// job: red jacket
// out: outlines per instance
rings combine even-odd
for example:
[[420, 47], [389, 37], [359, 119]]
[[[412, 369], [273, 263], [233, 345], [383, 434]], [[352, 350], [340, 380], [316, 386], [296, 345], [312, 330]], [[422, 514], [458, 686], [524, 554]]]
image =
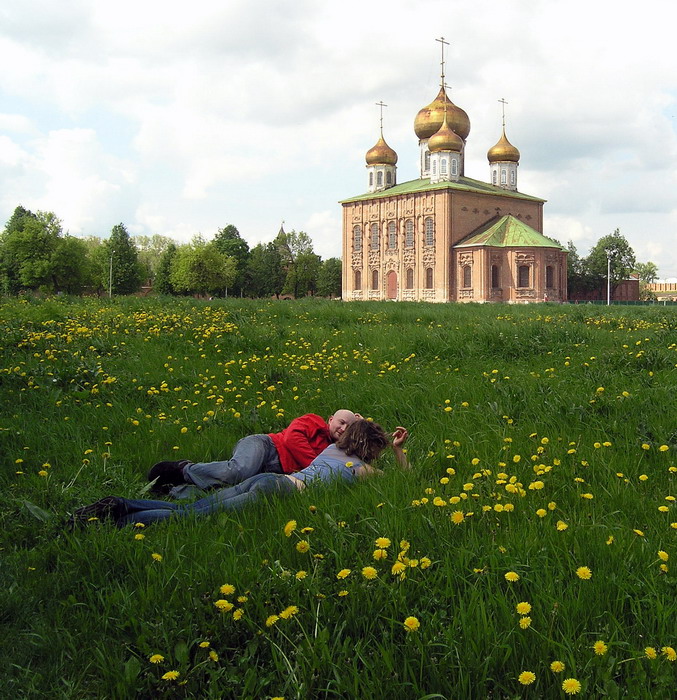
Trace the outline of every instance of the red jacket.
[[325, 449], [331, 442], [327, 423], [323, 418], [315, 414], [306, 414], [295, 419], [282, 432], [269, 434], [277, 450], [282, 468], [285, 473], [292, 473], [307, 467], [317, 455]]

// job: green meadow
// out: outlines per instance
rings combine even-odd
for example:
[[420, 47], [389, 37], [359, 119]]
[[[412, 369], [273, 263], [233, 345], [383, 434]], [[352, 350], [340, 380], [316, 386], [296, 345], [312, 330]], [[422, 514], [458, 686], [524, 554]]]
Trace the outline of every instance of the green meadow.
[[[14, 698], [443, 698], [672, 698], [677, 684], [677, 316], [672, 309], [553, 305], [503, 306], [224, 300], [25, 298], [0, 301], [0, 452], [3, 507], [0, 511], [0, 595], [2, 695]], [[289, 498], [257, 503], [247, 511], [122, 529], [97, 521], [72, 532], [64, 526], [69, 512], [109, 494], [144, 498], [148, 468], [161, 459], [224, 459], [242, 435], [280, 430], [294, 417], [308, 411], [328, 417], [337, 408], [350, 408], [385, 425], [408, 427], [411, 471], [400, 471], [389, 451], [377, 462], [385, 474], [357, 485], [308, 489]]]

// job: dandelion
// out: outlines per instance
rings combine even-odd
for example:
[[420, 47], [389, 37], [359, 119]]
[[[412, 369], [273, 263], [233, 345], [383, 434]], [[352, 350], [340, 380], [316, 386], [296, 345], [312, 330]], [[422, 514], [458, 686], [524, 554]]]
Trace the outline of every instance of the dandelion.
[[669, 450], [669, 449], [668, 445], [662, 444], [664, 445], [659, 446], [658, 450], [661, 452], [665, 452]]
[[673, 662], [677, 661], [677, 653], [673, 647], [667, 646], [661, 647], [661, 651], [665, 656], [668, 661]]
[[522, 671], [518, 677], [518, 681], [523, 685], [530, 685], [536, 680], [536, 676], [533, 672], [529, 671]]
[[236, 589], [233, 585], [229, 584], [225, 584], [220, 587], [220, 590], [221, 594], [226, 595], [230, 595], [234, 594]]
[[406, 565], [400, 561], [396, 561], [391, 568], [391, 572], [393, 576], [394, 575], [400, 574], [406, 570]]
[[568, 528], [568, 524], [565, 522], [561, 520], [559, 520], [556, 524], [556, 529], [561, 532], [566, 530]]
[[586, 566], [581, 566], [576, 569], [576, 575], [582, 580], [589, 580], [592, 576], [592, 572], [590, 568]]
[[210, 644], [210, 642], [208, 641], [203, 641], [199, 643], [199, 647], [202, 648], [209, 648]]
[[145, 535], [141, 533], [138, 533], [134, 535], [134, 539], [139, 541], [144, 539], [145, 537]]
[[349, 595], [349, 593], [346, 589], [339, 591], [338, 594], [339, 597], [344, 597], [348, 595]]
[[164, 680], [172, 681], [176, 680], [179, 676], [180, 675], [178, 671], [176, 671], [172, 670], [167, 672], [160, 677]]
[[415, 616], [409, 616], [405, 619], [403, 624], [407, 632], [414, 632], [419, 630], [420, 626], [420, 622]]
[[266, 620], [265, 624], [267, 627], [271, 627], [276, 624], [276, 623], [279, 619], [278, 615], [273, 614], [269, 616], [268, 616]]
[[526, 615], [531, 611], [532, 607], [530, 603], [526, 602], [521, 602], [516, 605], [516, 612], [522, 615]]
[[279, 613], [279, 617], [286, 620], [291, 618], [299, 612], [299, 607], [292, 605], [287, 607]]
[[520, 618], [519, 623], [521, 629], [526, 629], [530, 627], [531, 623], [531, 617], [527, 616], [524, 616]]
[[464, 515], [463, 511], [457, 511], [459, 510], [455, 511], [451, 514], [451, 520], [455, 525], [459, 525], [460, 524], [464, 521]]
[[164, 661], [165, 657], [160, 654], [154, 654], [149, 657], [149, 662], [154, 664], [158, 664]]
[[643, 537], [645, 533], [642, 530], [638, 529], [633, 529], [633, 532], [638, 535], [638, 536]]
[[614, 541], [614, 536], [612, 535], [610, 535], [606, 541], [607, 546], [608, 545], [611, 545]]
[[608, 647], [606, 643], [600, 640], [601, 641], [596, 641], [593, 645], [593, 647], [595, 654], [601, 656], [605, 655], [608, 650]]
[[362, 574], [365, 579], [372, 580], [377, 578], [378, 574], [377, 570], [373, 567], [369, 566], [365, 566], [362, 570]]
[[504, 576], [505, 580], [509, 582], [517, 582], [520, 578], [519, 574], [513, 571], [508, 571]]
[[239, 620], [244, 616], [244, 610], [240, 608], [239, 608], [234, 611], [232, 616], [234, 620], [238, 621]]
[[154, 561], [161, 562], [163, 558], [161, 554], [157, 553], [152, 553], [152, 558]]
[[305, 579], [307, 576], [307, 572], [304, 570], [300, 570], [295, 574], [295, 578], [300, 581], [301, 580]]
[[218, 653], [213, 650], [212, 649], [209, 653], [209, 655], [210, 659], [214, 662], [218, 662], [219, 658]]
[[559, 660], [554, 660], [550, 665], [550, 669], [555, 673], [559, 673], [565, 670], [565, 664]]
[[336, 578], [340, 580], [347, 578], [350, 574], [352, 570], [345, 568], [341, 570], [336, 574]]
[[230, 601], [221, 599], [214, 602], [215, 607], [223, 612], [227, 612], [231, 610], [234, 606]]
[[373, 553], [373, 558], [378, 561], [382, 560], [387, 558], [387, 551], [384, 549], [376, 549]]
[[308, 541], [304, 540], [300, 540], [296, 545], [296, 550], [300, 553], [305, 553], [309, 551], [310, 547]]
[[667, 562], [669, 558], [669, 557], [668, 553], [662, 550], [659, 550], [657, 554], [658, 554], [659, 559], [665, 562]]
[[297, 526], [297, 522], [294, 520], [289, 520], [284, 527], [284, 534], [288, 537], [290, 537], [293, 531], [296, 530]]
[[657, 658], [657, 652], [655, 648], [649, 646], [644, 649], [645, 656], [649, 659], [652, 660]]
[[536, 515], [541, 518], [545, 517], [547, 515], [547, 511], [545, 509], [541, 508], [536, 511]]
[[578, 694], [582, 688], [581, 684], [577, 679], [573, 678], [568, 678], [563, 681], [562, 685], [562, 689], [566, 694], [571, 695]]

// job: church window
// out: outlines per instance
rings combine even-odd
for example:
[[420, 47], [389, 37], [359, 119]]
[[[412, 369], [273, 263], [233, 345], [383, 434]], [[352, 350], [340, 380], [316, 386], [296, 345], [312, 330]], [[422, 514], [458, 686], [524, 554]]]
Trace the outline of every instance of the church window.
[[454, 176], [458, 175], [458, 162], [456, 158], [452, 158], [451, 161], [451, 174]]
[[391, 250], [395, 250], [397, 247], [397, 240], [396, 223], [392, 221], [388, 223], [388, 248]]
[[443, 176], [447, 174], [447, 160], [446, 158], [442, 158], [440, 164], [440, 172]]
[[407, 268], [406, 273], [406, 289], [413, 289], [414, 285], [414, 272], [413, 268]]
[[510, 183], [511, 185], [515, 185], [516, 179], [516, 174], [514, 170], [511, 170], [510, 177]]
[[434, 229], [434, 223], [432, 218], [429, 217], [425, 219], [425, 243], [427, 246], [431, 246], [435, 244]]
[[379, 249], [379, 228], [378, 224], [374, 223], [371, 226], [371, 233], [370, 246], [371, 250], [378, 251]]
[[392, 183], [392, 175], [391, 171], [388, 171], [386, 174], [386, 183], [389, 187]]
[[424, 169], [425, 171], [429, 171], [430, 167], [430, 152], [426, 150], [425, 154], [424, 155]]
[[369, 186], [372, 187], [373, 185], [373, 171], [370, 171], [369, 174]]
[[361, 272], [360, 270], [354, 270], [354, 289], [357, 290], [361, 290], [362, 287]]
[[472, 270], [470, 265], [465, 265], [463, 268], [463, 288], [470, 288], [472, 285]]
[[414, 225], [413, 220], [410, 219], [405, 222], [405, 246], [408, 248], [414, 248]]
[[546, 266], [546, 288], [551, 289], [554, 287], [554, 271], [552, 266]]
[[495, 185], [497, 184], [497, 172], [498, 171], [494, 170], [492, 172], [492, 184]]
[[503, 185], [507, 184], [507, 180], [506, 171], [507, 170], [503, 169], [501, 171], [501, 184]]
[[377, 186], [379, 187], [383, 185], [383, 173], [382, 171], [378, 171], [377, 174]]
[[519, 265], [518, 268], [518, 287], [526, 288], [530, 286], [530, 265]]
[[362, 233], [361, 226], [357, 225], [353, 227], [353, 250], [358, 252], [362, 250]]
[[433, 160], [432, 163], [432, 174], [435, 175], [436, 175], [437, 171], [437, 160]]
[[500, 287], [500, 280], [499, 269], [498, 265], [491, 265], [491, 288], [496, 289]]
[[372, 284], [371, 286], [372, 290], [378, 290], [379, 288], [379, 274], [378, 270], [374, 269], [373, 271], [372, 269]]
[[425, 285], [426, 289], [432, 289], [433, 287], [433, 268], [428, 267], [430, 268], [426, 268], [425, 273]]

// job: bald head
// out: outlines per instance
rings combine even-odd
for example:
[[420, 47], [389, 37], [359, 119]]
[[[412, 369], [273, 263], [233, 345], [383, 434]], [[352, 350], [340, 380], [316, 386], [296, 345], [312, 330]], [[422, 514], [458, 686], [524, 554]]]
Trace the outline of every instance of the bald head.
[[332, 442], [336, 441], [343, 433], [348, 426], [355, 422], [357, 418], [356, 414], [349, 410], [345, 409], [341, 409], [337, 411], [329, 418], [328, 423], [329, 431]]

